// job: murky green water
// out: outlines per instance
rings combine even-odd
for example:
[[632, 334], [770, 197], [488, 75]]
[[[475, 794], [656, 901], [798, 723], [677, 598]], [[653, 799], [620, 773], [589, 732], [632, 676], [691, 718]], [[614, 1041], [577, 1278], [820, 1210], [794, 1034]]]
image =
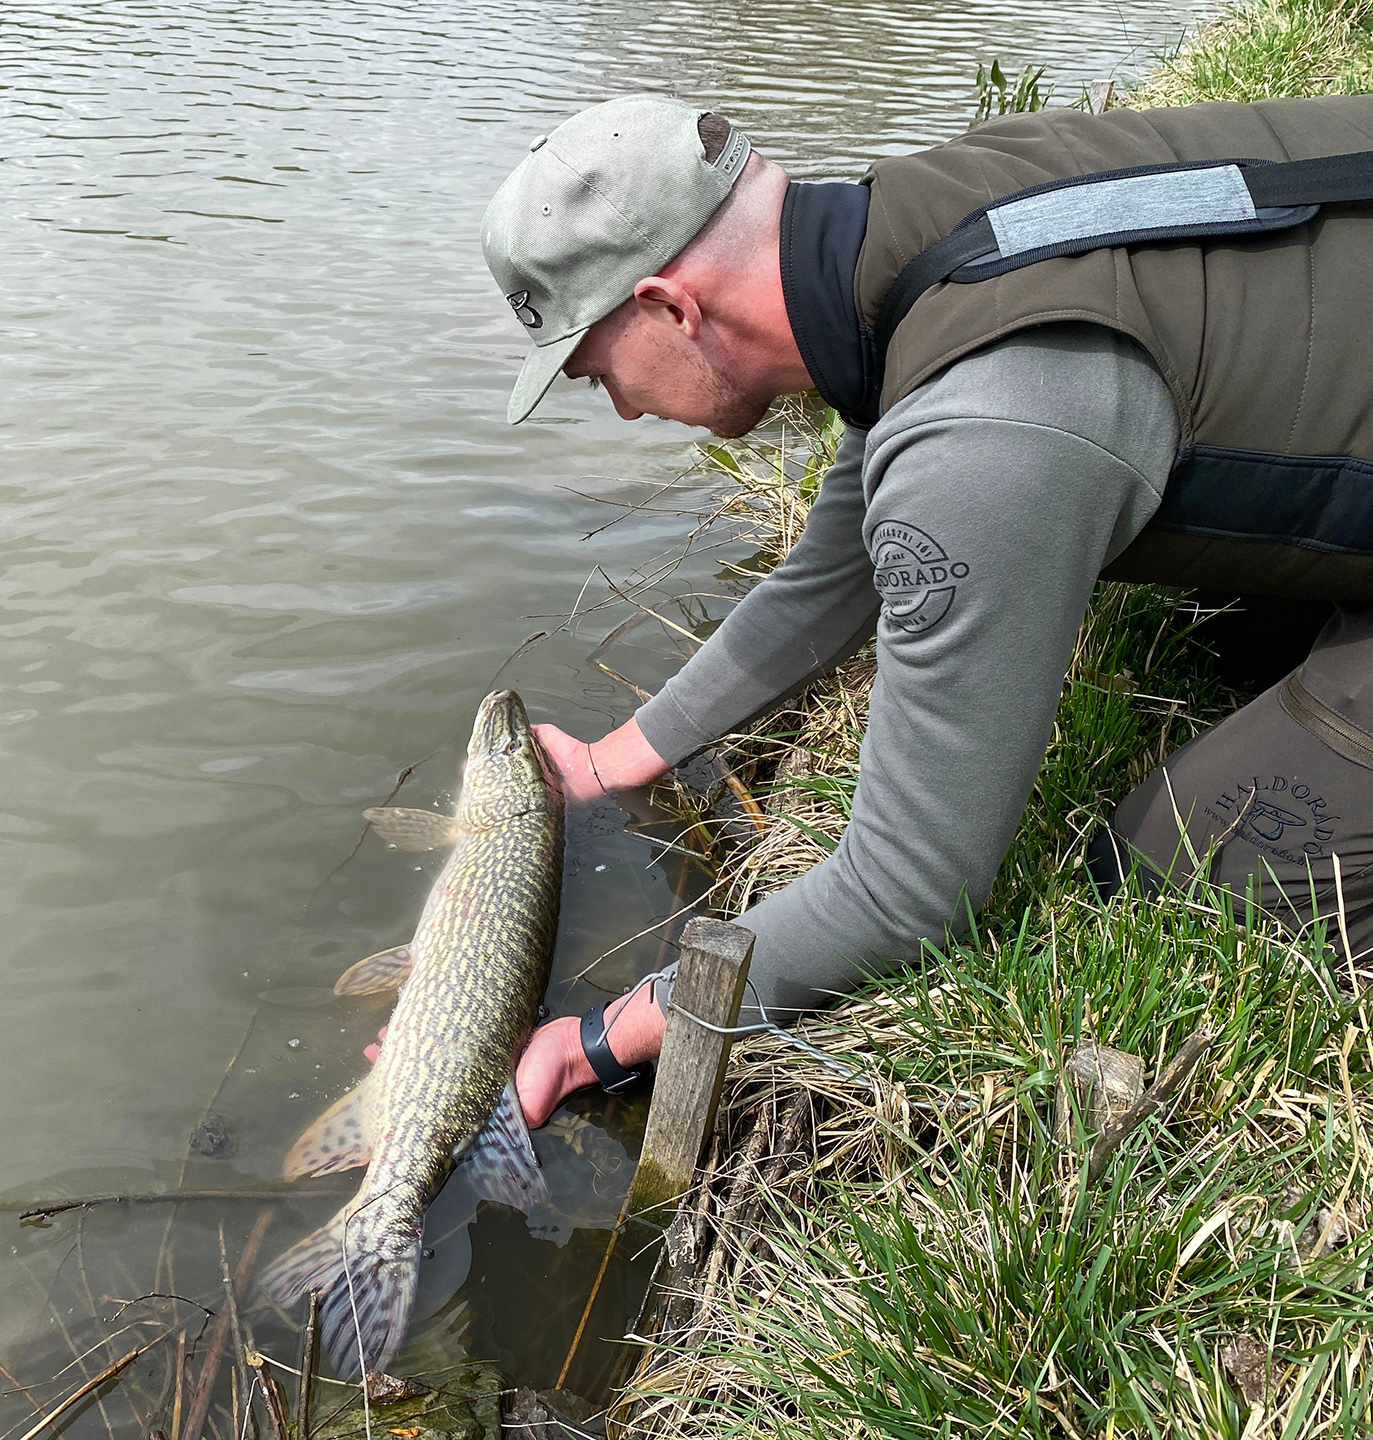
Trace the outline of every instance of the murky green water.
[[[587, 651], [630, 612], [606, 607], [506, 664], [523, 640], [572, 610], [597, 565], [619, 580], [680, 545], [689, 522], [660, 512], [605, 522], [690, 462], [690, 434], [656, 421], [622, 426], [603, 399], [568, 385], [517, 431], [502, 416], [524, 341], [481, 263], [476, 238], [483, 203], [536, 135], [585, 103], [640, 87], [703, 101], [742, 123], [758, 146], [806, 177], [856, 177], [869, 157], [943, 139], [965, 127], [978, 60], [1046, 63], [1063, 96], [1174, 41], [1197, 6], [1180, 0], [965, 0], [961, 4], [613, 3], [281, 0], [9, 4], [0, 12], [0, 435], [0, 813], [5, 1043], [0, 1048], [0, 1191], [22, 1197], [165, 1189], [178, 1181], [189, 1135], [212, 1094], [236, 1138], [231, 1157], [191, 1159], [185, 1185], [227, 1189], [270, 1180], [297, 1132], [362, 1071], [360, 1052], [386, 1005], [334, 1001], [328, 987], [349, 962], [407, 936], [433, 871], [368, 842], [350, 861], [363, 806], [379, 803], [414, 765], [400, 801], [424, 805], [448, 791], [476, 703], [501, 672], [538, 714], [590, 736], [628, 713], [627, 695], [586, 663]], [[469, 1232], [470, 1203], [452, 1186], [432, 1229], [452, 1232], [426, 1270], [419, 1316], [521, 1379], [548, 1385], [559, 1370], [628, 1176], [636, 1116], [599, 1102], [564, 1115], [540, 1141], [555, 1197], [530, 1234], [518, 1216], [486, 1210]], [[61, 1326], [150, 1289], [166, 1211], [123, 1207], [72, 1218], [37, 1231], [0, 1217], [0, 1359], [12, 1368], [67, 1352]], [[553, 1008], [579, 1010], [596, 993], [570, 976], [668, 911], [674, 878], [612, 808], [574, 824]], [[259, 1206], [229, 1202], [179, 1212], [177, 1283], [213, 1295], [220, 1218], [235, 1253]], [[679, 661], [669, 642], [638, 632], [615, 665], [651, 688]], [[327, 1195], [279, 1210], [263, 1249], [269, 1256], [335, 1206]], [[656, 939], [625, 946], [594, 973], [613, 992], [655, 963]], [[636, 1279], [616, 1268], [589, 1331], [619, 1333]], [[705, 552], [664, 578], [662, 591], [720, 590]], [[161, 1423], [148, 1412], [106, 1407], [114, 1429]], [[21, 1424], [31, 1410], [0, 1396], [0, 1423]], [[582, 605], [608, 598], [594, 578]], [[101, 1433], [97, 1408], [76, 1428]]]

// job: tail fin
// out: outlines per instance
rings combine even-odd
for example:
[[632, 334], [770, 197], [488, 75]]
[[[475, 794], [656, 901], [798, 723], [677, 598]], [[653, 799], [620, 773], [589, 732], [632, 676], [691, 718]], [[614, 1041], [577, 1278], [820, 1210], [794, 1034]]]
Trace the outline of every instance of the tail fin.
[[[278, 1304], [288, 1308], [311, 1290], [319, 1292], [321, 1335], [333, 1368], [342, 1380], [360, 1380], [363, 1369], [385, 1371], [405, 1340], [416, 1291], [420, 1253], [419, 1237], [398, 1254], [379, 1251], [360, 1223], [349, 1224], [351, 1206], [340, 1211], [329, 1222], [280, 1256], [259, 1276], [258, 1289]], [[344, 1239], [347, 1225], [346, 1266]]]

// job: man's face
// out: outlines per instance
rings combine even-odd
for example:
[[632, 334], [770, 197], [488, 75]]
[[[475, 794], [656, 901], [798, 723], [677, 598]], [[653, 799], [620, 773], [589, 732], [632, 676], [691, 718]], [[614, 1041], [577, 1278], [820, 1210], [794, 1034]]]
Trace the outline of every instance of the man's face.
[[707, 330], [692, 339], [660, 311], [642, 309], [632, 298], [591, 328], [563, 370], [571, 378], [587, 378], [604, 388], [621, 418], [632, 421], [646, 414], [706, 428], [721, 438], [738, 438], [748, 433], [761, 421], [771, 402], [747, 393], [710, 352]]

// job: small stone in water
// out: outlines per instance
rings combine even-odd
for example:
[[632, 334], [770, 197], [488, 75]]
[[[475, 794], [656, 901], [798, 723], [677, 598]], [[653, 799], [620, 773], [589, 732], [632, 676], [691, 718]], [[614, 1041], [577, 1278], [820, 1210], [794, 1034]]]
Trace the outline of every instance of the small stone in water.
[[378, 1371], [369, 1371], [366, 1375], [366, 1387], [369, 1399], [379, 1404], [389, 1404], [420, 1397], [431, 1393], [430, 1387], [418, 1381], [407, 1378], [397, 1377]]
[[289, 1048], [297, 1048], [300, 1046], [301, 1042], [299, 1037], [293, 1037], [287, 1041]]
[[235, 1138], [224, 1116], [212, 1111], [192, 1134], [189, 1143], [193, 1151], [210, 1158], [229, 1158], [235, 1151]]
[[595, 873], [599, 873], [603, 872], [608, 868], [606, 864], [599, 864], [594, 867]]

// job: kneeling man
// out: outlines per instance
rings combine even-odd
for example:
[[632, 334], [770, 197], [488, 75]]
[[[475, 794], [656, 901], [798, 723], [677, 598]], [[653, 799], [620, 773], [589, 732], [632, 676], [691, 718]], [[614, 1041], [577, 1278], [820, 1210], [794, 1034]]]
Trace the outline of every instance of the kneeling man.
[[[1092, 874], [1108, 892], [1139, 857], [1154, 884], [1187, 874], [1206, 855], [1217, 884], [1266, 878], [1265, 900], [1297, 924], [1334, 911], [1337, 855], [1352, 947], [1373, 944], [1373, 204], [1373, 96], [1087, 114], [1064, 109], [1004, 118], [930, 151], [878, 161], [859, 184], [795, 184], [725, 119], [658, 97], [627, 97], [591, 108], [542, 138], [489, 204], [482, 233], [487, 263], [534, 345], [516, 385], [508, 418], [523, 421], [560, 372], [599, 384], [626, 421], [649, 413], [741, 437], [780, 395], [816, 388], [848, 426], [799, 543], [669, 683], [626, 724], [589, 744], [544, 725], [540, 734], [574, 798], [642, 784], [761, 714], [877, 636], [878, 666], [852, 819], [834, 855], [739, 918], [757, 936], [752, 975], [761, 1003], [785, 1019], [917, 956], [990, 889], [1042, 760], [1073, 642], [1096, 578], [1160, 582], [1237, 597], [1272, 626], [1264, 694], [1181, 750], [1124, 803], [1090, 848]], [[663, 1012], [648, 991], [594, 1013], [537, 1031], [518, 1073], [530, 1122], [541, 1124], [567, 1092], [598, 1080], [614, 1088], [659, 1050]]]

